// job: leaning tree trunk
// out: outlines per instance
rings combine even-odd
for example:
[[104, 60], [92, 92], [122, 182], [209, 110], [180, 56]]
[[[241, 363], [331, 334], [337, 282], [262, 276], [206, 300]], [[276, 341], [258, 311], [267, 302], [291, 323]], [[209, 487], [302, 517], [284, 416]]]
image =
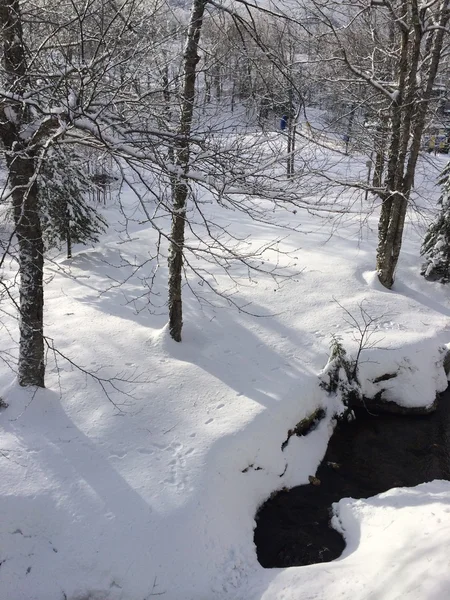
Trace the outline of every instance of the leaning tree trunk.
[[181, 105], [180, 122], [178, 131], [179, 139], [176, 150], [176, 161], [177, 177], [173, 187], [173, 200], [171, 238], [169, 252], [169, 297], [168, 301], [169, 309], [169, 329], [171, 337], [176, 341], [180, 343], [183, 322], [182, 313], [182, 281], [185, 234], [186, 206], [189, 190], [187, 178], [189, 168], [190, 148], [189, 138], [191, 133], [194, 101], [195, 97], [196, 69], [199, 59], [198, 52], [200, 36], [205, 8], [208, 0], [193, 0], [183, 59], [183, 88], [181, 98]]
[[[45, 362], [44, 357], [43, 316], [43, 240], [38, 208], [37, 186], [35, 180], [35, 153], [29, 151], [23, 133], [32, 118], [26, 104], [5, 99], [0, 104], [0, 138], [4, 148], [12, 194], [12, 199], [15, 230], [19, 248], [19, 262], [20, 286], [19, 290], [20, 334], [18, 372], [19, 385], [44, 387]], [[27, 76], [26, 51], [24, 43], [19, 0], [0, 0], [0, 38], [2, 45], [3, 84], [10, 93], [20, 96], [27, 90], [28, 81]], [[15, 115], [14, 119], [6, 118], [11, 114]]]

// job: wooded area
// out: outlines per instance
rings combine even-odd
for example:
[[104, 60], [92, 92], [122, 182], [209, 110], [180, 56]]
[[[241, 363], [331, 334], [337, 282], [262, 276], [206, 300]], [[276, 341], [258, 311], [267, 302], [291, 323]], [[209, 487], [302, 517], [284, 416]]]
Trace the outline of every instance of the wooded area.
[[[235, 304], [232, 294], [218, 286], [207, 265], [213, 265], [230, 274], [230, 289], [234, 288], [230, 265], [237, 262], [253, 273], [266, 272], [264, 252], [276, 248], [285, 231], [302, 226], [279, 220], [280, 238], [256, 248], [232, 229], [215, 223], [202, 198], [250, 216], [257, 223], [274, 223], [280, 211], [317, 213], [339, 218], [354, 207], [355, 198], [365, 197], [364, 215], [380, 208], [378, 251], [374, 261], [381, 284], [392, 288], [420, 152], [428, 150], [427, 132], [438, 121], [447, 132], [448, 24], [450, 14], [448, 0], [420, 4], [417, 0], [358, 1], [348, 4], [315, 0], [288, 7], [196, 0], [189, 7], [139, 0], [38, 1], [0, 0], [2, 47], [0, 126], [6, 180], [2, 198], [2, 264], [11, 257], [18, 262], [19, 282], [1, 281], [3, 292], [16, 306], [20, 324], [19, 382], [25, 386], [44, 386], [46, 348], [52, 347], [45, 336], [43, 316], [44, 296], [44, 262], [52, 249], [65, 244], [69, 258], [74, 243], [94, 243], [107, 226], [99, 201], [112, 197], [120, 204], [121, 190], [131, 191], [157, 234], [158, 243], [149, 251], [158, 266], [160, 259], [169, 261], [168, 302], [170, 336], [179, 343], [182, 338], [182, 287], [190, 284], [192, 274], [229, 305]], [[339, 175], [316, 151], [329, 143], [345, 156], [353, 152], [367, 154], [368, 176], [361, 179]], [[325, 111], [332, 124], [328, 138], [310, 126], [307, 110], [313, 106]], [[269, 267], [274, 280], [295, 276], [283, 269]], [[286, 136], [286, 147], [277, 143], [273, 135]], [[427, 240], [424, 253], [436, 252]], [[230, 124], [241, 119], [240, 130]], [[448, 279], [448, 263], [441, 277]], [[123, 209], [125, 220], [133, 218]]]

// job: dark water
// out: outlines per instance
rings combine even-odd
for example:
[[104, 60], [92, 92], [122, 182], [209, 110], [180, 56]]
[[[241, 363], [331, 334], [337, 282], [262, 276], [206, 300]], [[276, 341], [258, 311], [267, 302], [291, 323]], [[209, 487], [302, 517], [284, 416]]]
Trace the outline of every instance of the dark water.
[[344, 538], [329, 526], [331, 504], [345, 497], [366, 498], [398, 486], [413, 486], [435, 479], [450, 479], [450, 390], [441, 396], [436, 412], [425, 416], [371, 415], [364, 409], [357, 410], [355, 421], [338, 425], [330, 441], [325, 457], [316, 473], [321, 485], [304, 485], [279, 493], [267, 501], [261, 508], [256, 517], [257, 525], [254, 536], [259, 561], [263, 567], [280, 567], [297, 566], [330, 561], [339, 557], [345, 547]]

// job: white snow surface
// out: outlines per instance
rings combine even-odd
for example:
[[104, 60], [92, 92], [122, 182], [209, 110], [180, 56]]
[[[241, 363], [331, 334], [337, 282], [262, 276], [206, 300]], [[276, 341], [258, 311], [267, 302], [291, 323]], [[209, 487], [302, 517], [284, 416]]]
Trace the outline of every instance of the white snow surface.
[[[432, 482], [410, 489], [396, 489], [366, 500], [341, 500], [335, 508], [335, 525], [344, 532], [348, 544], [343, 556], [332, 563], [299, 568], [265, 570], [258, 564], [253, 539], [255, 510], [275, 490], [309, 482], [324, 454], [339, 403], [318, 387], [318, 374], [326, 363], [331, 333], [341, 336], [348, 350], [355, 350], [352, 327], [339, 304], [357, 316], [360, 303], [377, 320], [373, 347], [362, 354], [361, 379], [367, 394], [379, 391], [372, 379], [397, 369], [400, 376], [383, 384], [390, 398], [406, 406], [430, 405], [447, 383], [442, 364], [443, 348], [450, 338], [450, 299], [446, 287], [419, 277], [419, 245], [425, 221], [412, 214], [407, 224], [404, 246], [393, 291], [382, 289], [373, 277], [377, 215], [343, 220], [336, 231], [326, 219], [300, 213], [286, 216], [306, 233], [289, 233], [281, 247], [292, 254], [277, 259], [299, 273], [278, 286], [269, 276], [256, 275], [249, 281], [243, 267], [233, 267], [242, 285], [233, 297], [252, 314], [237, 310], [201, 291], [221, 307], [201, 306], [185, 286], [183, 343], [170, 340], [166, 324], [165, 290], [166, 266], [162, 259], [152, 296], [143, 295], [142, 278], [151, 276], [149, 265], [134, 274], [124, 260], [140, 262], [150, 257], [156, 239], [152, 228], [136, 218], [128, 237], [120, 236], [113, 226], [95, 249], [77, 247], [72, 262], [56, 255], [46, 268], [46, 330], [60, 352], [82, 368], [102, 378], [117, 377], [117, 386], [129, 395], [120, 394], [105, 383], [109, 399], [98, 382], [60, 356], [48, 352], [47, 389], [33, 392], [18, 387], [10, 370], [0, 362], [0, 394], [10, 405], [0, 416], [0, 599], [8, 600], [147, 600], [159, 594], [167, 600], [325, 600], [350, 599], [393, 600], [446, 600], [450, 595], [450, 483]], [[277, 228], [252, 222], [242, 215], [228, 211], [217, 216], [239, 233], [249, 233], [255, 245], [279, 236]], [[289, 429], [321, 405], [327, 409], [327, 417], [308, 437], [292, 437], [284, 451], [280, 450]], [[0, 350], [16, 354], [17, 326], [5, 315]], [[425, 164], [422, 184], [432, 205], [436, 172]], [[359, 163], [343, 162], [343, 168], [364, 169], [364, 156]], [[108, 209], [108, 219], [122, 220], [113, 206]], [[219, 271], [216, 275], [224, 289], [231, 284]], [[127, 281], [121, 286], [111, 286], [111, 278]], [[191, 277], [192, 288], [201, 289], [200, 282]], [[134, 200], [124, 195], [131, 213]], [[268, 253], [267, 261], [276, 261], [275, 253]]]

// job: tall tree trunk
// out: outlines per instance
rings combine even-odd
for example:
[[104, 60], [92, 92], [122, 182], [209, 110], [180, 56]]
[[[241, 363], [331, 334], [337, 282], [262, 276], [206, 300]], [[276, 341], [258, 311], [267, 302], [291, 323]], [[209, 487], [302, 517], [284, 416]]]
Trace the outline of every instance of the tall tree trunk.
[[176, 150], [176, 157], [177, 177], [173, 191], [173, 205], [171, 235], [171, 239], [169, 251], [169, 288], [168, 292], [169, 318], [169, 329], [171, 337], [176, 341], [180, 343], [183, 322], [182, 315], [182, 287], [183, 255], [185, 236], [186, 205], [189, 192], [187, 177], [189, 168], [190, 148], [189, 138], [191, 133], [193, 112], [195, 97], [196, 70], [199, 59], [198, 50], [201, 31], [205, 9], [208, 0], [193, 0], [183, 58], [183, 88], [181, 96], [181, 104], [180, 121], [178, 133], [180, 137]]
[[[378, 244], [376, 258], [376, 267], [380, 282], [389, 289], [392, 287], [395, 267], [389, 248], [394, 240], [389, 239], [389, 228], [392, 224], [391, 220], [394, 202], [398, 202], [402, 199], [398, 195], [400, 181], [402, 177], [404, 165], [399, 163], [398, 158], [402, 136], [403, 101], [405, 90], [405, 84], [409, 66], [408, 62], [409, 30], [400, 26], [401, 35], [400, 54], [396, 75], [397, 81], [396, 97], [391, 106], [391, 131], [386, 178], [384, 183], [386, 190], [382, 198], [382, 203], [378, 228]], [[407, 14], [407, 0], [402, 1], [402, 14]]]
[[439, 26], [429, 32], [425, 45], [426, 51], [425, 55], [431, 57], [426, 75], [421, 78], [424, 82], [424, 88], [417, 90], [417, 78], [418, 66], [421, 59], [419, 50], [423, 39], [423, 29], [420, 23], [417, 2], [413, 0], [411, 7], [412, 31], [403, 33], [401, 60], [399, 66], [399, 93], [397, 101], [393, 103], [392, 138], [389, 156], [388, 174], [385, 183], [386, 191], [382, 206], [379, 227], [379, 242], [377, 250], [377, 270], [380, 282], [390, 290], [394, 282], [394, 275], [401, 249], [405, 221], [409, 199], [414, 183], [414, 176], [427, 114], [439, 65], [442, 55], [444, 37], [450, 17], [449, 0], [441, 0], [439, 11]]
[[[401, 239], [405, 220], [408, 201], [401, 193], [395, 193], [387, 199], [389, 203], [389, 217], [387, 221], [387, 225], [383, 240], [383, 244], [379, 244], [377, 251], [377, 269], [379, 280], [385, 288], [390, 289], [394, 282], [394, 275], [399, 256], [401, 245]], [[386, 205], [386, 201], [382, 205], [382, 214], [383, 209]]]
[[294, 148], [294, 137], [293, 133], [294, 125], [293, 95], [293, 90], [291, 85], [288, 94], [288, 106], [287, 133], [287, 177], [289, 178], [293, 177], [293, 172], [294, 162], [293, 158]]
[[345, 154], [348, 155], [349, 151], [349, 144], [352, 137], [353, 125], [355, 115], [356, 105], [354, 102], [351, 106], [350, 111], [347, 127], [347, 131], [345, 137]]
[[236, 83], [234, 78], [233, 80], [231, 96], [231, 112], [234, 113], [235, 105], [236, 87]]
[[18, 372], [19, 385], [44, 387], [45, 364], [44, 357], [43, 316], [44, 297], [43, 290], [44, 246], [38, 207], [37, 188], [32, 181], [34, 173], [34, 160], [16, 157], [8, 161], [10, 179], [13, 190], [13, 203], [15, 230], [19, 245], [19, 262], [20, 284], [19, 292], [20, 302], [20, 319], [19, 323], [20, 335]]
[[[164, 67], [162, 74], [162, 85], [165, 108], [166, 128], [170, 130], [170, 125], [172, 121], [172, 98], [170, 86], [168, 65], [166, 64]], [[170, 140], [168, 144], [167, 156], [169, 163], [172, 167], [175, 165], [175, 153], [173, 144]], [[172, 172], [169, 176], [172, 196], [174, 195], [174, 189], [176, 178]], [[167, 60], [166, 54], [164, 55], [165, 62]]]
[[383, 175], [385, 164], [385, 158], [387, 143], [387, 136], [388, 138], [387, 130], [388, 126], [385, 118], [380, 116], [380, 123], [377, 127], [374, 146], [375, 154], [375, 159], [372, 183], [373, 187], [381, 188], [383, 179]]
[[71, 225], [71, 217], [69, 212], [67, 209], [66, 214], [66, 243], [67, 257], [68, 259], [72, 258], [72, 246]]
[[[12, 100], [4, 100], [0, 105], [0, 137], [4, 147], [11, 188], [15, 229], [19, 247], [19, 262], [20, 284], [19, 294], [20, 310], [20, 337], [18, 371], [19, 385], [44, 387], [45, 362], [44, 357], [43, 316], [43, 283], [44, 247], [39, 214], [37, 190], [35, 179], [35, 154], [28, 151], [27, 143], [23, 138], [23, 131], [30, 122], [31, 116], [28, 107]], [[2, 46], [2, 60], [5, 77], [4, 82], [9, 92], [21, 95], [28, 88], [27, 76], [26, 51], [24, 43], [19, 0], [0, 0], [0, 26]], [[9, 114], [15, 115], [14, 119], [7, 118]]]

